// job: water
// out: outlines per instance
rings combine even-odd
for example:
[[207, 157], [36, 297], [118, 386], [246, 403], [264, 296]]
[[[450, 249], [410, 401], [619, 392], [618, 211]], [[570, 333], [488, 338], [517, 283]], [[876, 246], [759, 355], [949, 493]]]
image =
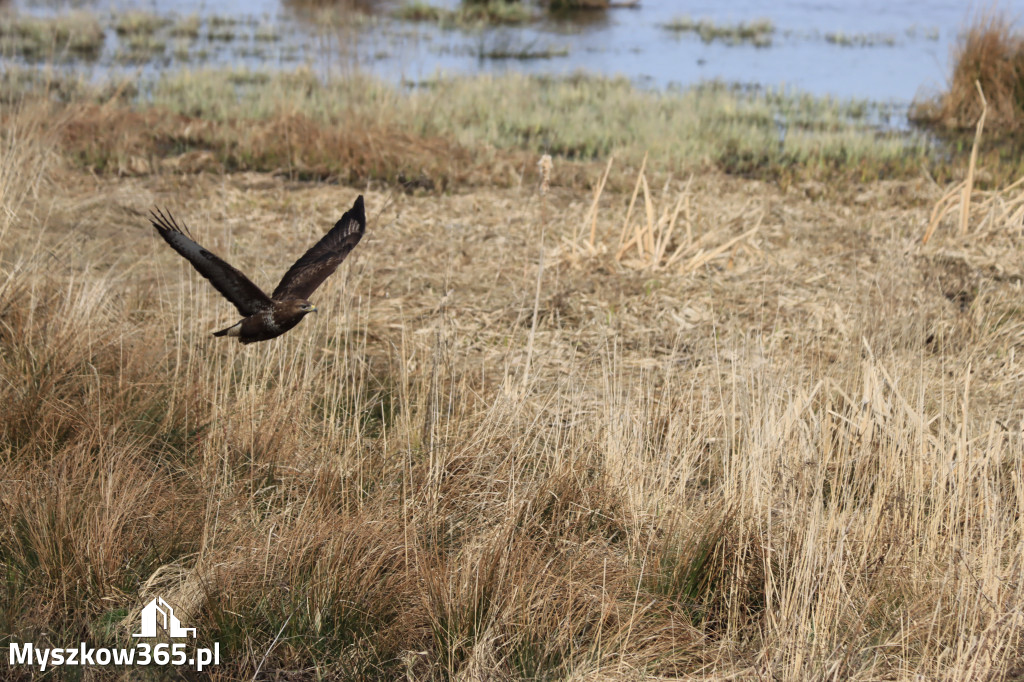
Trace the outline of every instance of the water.
[[[279, 0], [179, 0], [157, 4], [152, 0], [79, 0], [73, 6], [88, 9], [109, 20], [112, 13], [131, 8], [166, 14], [234, 17], [240, 21], [236, 40], [206, 43], [200, 59], [190, 58], [189, 65], [238, 66], [287, 68], [304, 62], [323, 74], [355, 65], [395, 82], [417, 82], [442, 74], [518, 71], [541, 74], [570, 74], [578, 71], [626, 77], [647, 88], [682, 87], [712, 79], [755, 86], [787, 86], [819, 95], [892, 103], [901, 109], [916, 96], [926, 96], [942, 89], [949, 75], [951, 51], [959, 32], [973, 13], [964, 3], [945, 0], [865, 0], [855, 3], [826, 0], [745, 0], [726, 3], [642, 0], [640, 7], [581, 13], [567, 19], [545, 21], [525, 27], [505, 27], [476, 30], [443, 30], [432, 24], [397, 21], [389, 15], [399, 2], [362, 3], [374, 7], [372, 18], [325, 27], [322, 15]], [[727, 25], [767, 17], [775, 26], [769, 47], [701, 40], [696, 34], [667, 31], [662, 25], [683, 15]], [[173, 48], [147, 62], [126, 67], [116, 58], [118, 39], [111, 29], [100, 65], [101, 70], [152, 71], [174, 66]], [[64, 4], [34, 0], [14, 0], [14, 9], [41, 15], [67, 11]], [[556, 53], [552, 58], [494, 59], [483, 56], [496, 51]], [[252, 37], [257, 26], [272, 26], [280, 40], [259, 43]], [[1015, 0], [999, 6], [1012, 17], [1022, 16], [1024, 0]], [[437, 5], [455, 7], [457, 0], [434, 0]]]

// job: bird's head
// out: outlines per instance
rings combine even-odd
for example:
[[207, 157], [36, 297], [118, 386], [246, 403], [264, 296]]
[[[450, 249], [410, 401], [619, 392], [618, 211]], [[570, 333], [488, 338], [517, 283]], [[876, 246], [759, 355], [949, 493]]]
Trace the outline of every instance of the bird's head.
[[317, 312], [317, 307], [307, 300], [295, 300], [293, 303], [293, 308], [298, 314], [304, 315], [313, 312]]

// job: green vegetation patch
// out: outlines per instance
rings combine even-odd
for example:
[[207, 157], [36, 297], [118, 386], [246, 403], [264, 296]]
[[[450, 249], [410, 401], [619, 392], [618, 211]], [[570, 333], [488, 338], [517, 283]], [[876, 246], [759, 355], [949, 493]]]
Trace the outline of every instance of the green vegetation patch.
[[194, 39], [198, 38], [200, 34], [201, 19], [198, 15], [192, 14], [178, 19], [171, 28], [171, 35], [175, 37]]
[[124, 63], [143, 63], [151, 60], [165, 52], [167, 43], [163, 38], [147, 33], [130, 34], [123, 38], [121, 47], [114, 55], [115, 60]]
[[547, 5], [548, 9], [552, 12], [561, 12], [581, 10], [592, 10], [607, 9], [613, 6], [630, 7], [638, 4], [628, 0], [614, 3], [609, 0], [548, 0]]
[[767, 47], [771, 45], [772, 37], [775, 32], [775, 27], [772, 21], [766, 18], [757, 19], [750, 22], [740, 22], [736, 24], [717, 24], [709, 19], [695, 19], [689, 16], [683, 16], [672, 20], [662, 26], [666, 29], [678, 33], [696, 33], [704, 43], [720, 41], [730, 45], [751, 44], [757, 47]]
[[253, 35], [254, 40], [261, 42], [274, 42], [279, 41], [281, 37], [279, 32], [270, 24], [261, 24], [255, 31]]
[[[924, 134], [882, 130], [877, 122], [889, 112], [871, 102], [820, 98], [787, 89], [749, 90], [713, 82], [685, 90], [650, 91], [637, 88], [624, 78], [534, 77], [517, 74], [434, 80], [409, 89], [360, 75], [323, 81], [305, 69], [287, 72], [235, 70], [178, 70], [142, 83], [121, 119], [124, 126], [144, 126], [134, 134], [86, 121], [85, 108], [76, 115], [90, 133], [75, 138], [76, 156], [95, 170], [124, 167], [126, 157], [209, 152], [230, 170], [288, 170], [302, 177], [341, 177], [354, 182], [369, 177], [437, 189], [468, 180], [504, 183], [519, 182], [509, 167], [520, 164], [519, 155], [551, 154], [576, 163], [601, 163], [610, 156], [637, 163], [646, 155], [665, 168], [697, 168], [710, 163], [737, 174], [770, 179], [802, 175], [839, 174], [865, 178], [917, 173], [930, 157], [931, 144]], [[113, 85], [86, 95], [80, 85], [67, 89], [69, 98], [104, 102]], [[28, 77], [10, 79], [25, 96], [45, 85]], [[430, 146], [439, 145], [456, 158], [468, 158], [468, 166], [459, 166]], [[378, 152], [368, 155], [360, 152], [368, 136], [375, 138]], [[497, 163], [494, 154], [516, 159]]]
[[876, 33], [864, 33], [850, 34], [840, 31], [836, 32], [829, 32], [824, 35], [826, 42], [844, 47], [870, 47], [885, 46], [890, 47], [897, 45], [897, 40], [896, 36], [892, 34]]
[[73, 12], [46, 18], [6, 13], [0, 16], [0, 51], [8, 54], [12, 53], [33, 61], [38, 60], [72, 58], [94, 59], [98, 57], [104, 45], [104, 31], [96, 17], [86, 12]]
[[501, 0], [493, 0], [486, 2], [464, 2], [454, 10], [439, 7], [420, 0], [411, 0], [394, 11], [394, 17], [408, 21], [433, 22], [444, 28], [469, 28], [485, 25], [513, 25], [527, 23], [538, 17], [528, 6], [515, 2], [505, 2]]
[[485, 59], [504, 59], [523, 60], [550, 59], [568, 56], [570, 49], [566, 46], [547, 44], [539, 44], [532, 42], [524, 44], [502, 37], [489, 46], [482, 46], [478, 57]]
[[170, 18], [142, 11], [126, 11], [118, 14], [114, 24], [115, 30], [119, 36], [133, 35], [152, 35], [172, 22]]

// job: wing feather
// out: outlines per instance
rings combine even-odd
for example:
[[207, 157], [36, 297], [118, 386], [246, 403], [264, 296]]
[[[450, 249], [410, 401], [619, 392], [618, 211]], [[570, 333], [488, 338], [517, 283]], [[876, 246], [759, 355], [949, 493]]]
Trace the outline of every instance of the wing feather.
[[151, 212], [150, 221], [164, 240], [181, 255], [226, 298], [234, 305], [243, 316], [249, 316], [260, 312], [272, 306], [270, 298], [241, 272], [191, 239], [189, 234], [182, 230], [169, 212], [166, 214], [158, 209]]
[[307, 299], [323, 281], [335, 271], [340, 264], [358, 243], [365, 232], [366, 223], [363, 198], [360, 194], [350, 210], [343, 215], [333, 228], [289, 268], [273, 293], [272, 299], [281, 300], [292, 298]]

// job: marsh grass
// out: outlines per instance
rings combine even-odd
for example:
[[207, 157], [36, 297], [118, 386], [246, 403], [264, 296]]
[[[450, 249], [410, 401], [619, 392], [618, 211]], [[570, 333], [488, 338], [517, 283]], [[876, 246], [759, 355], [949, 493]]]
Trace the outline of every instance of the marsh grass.
[[[731, 217], [764, 206], [759, 249], [689, 270], [639, 270], [606, 251], [580, 255], [557, 246], [583, 215], [593, 220], [594, 244], [612, 243], [630, 225], [630, 198], [607, 187], [593, 200], [552, 185], [542, 203], [515, 189], [421, 199], [366, 191], [371, 222], [366, 240], [316, 297], [324, 313], [276, 341], [247, 348], [208, 336], [236, 313], [146, 227], [143, 209], [170, 205], [202, 242], [266, 285], [333, 219], [345, 187], [297, 184], [257, 175], [101, 179], [59, 166], [38, 111], [25, 111], [4, 127], [0, 398], [3, 402], [0, 626], [9, 641], [127, 643], [140, 606], [157, 594], [169, 600], [206, 643], [221, 642], [223, 661], [215, 679], [285, 676], [382, 679], [755, 676], [782, 678], [1001, 677], [1016, 662], [1022, 628], [1019, 572], [1024, 471], [1018, 394], [1019, 292], [1002, 274], [982, 274], [984, 295], [964, 314], [929, 280], [946, 277], [949, 257], [931, 250], [909, 259], [902, 248], [927, 210], [851, 201], [845, 212], [756, 183], [711, 175], [682, 184], [692, 220], [726, 237], [748, 229]], [[679, 200], [642, 190], [647, 172], [631, 168], [647, 215]], [[542, 210], [547, 214], [548, 257], [537, 260]], [[947, 328], [941, 349], [924, 339]]]
[[538, 45], [535, 41], [528, 44], [518, 44], [509, 38], [501, 37], [487, 45], [482, 45], [479, 54], [480, 58], [500, 60], [505, 59], [523, 60], [544, 59], [551, 59], [568, 56], [569, 52], [568, 47], [551, 45]]
[[193, 40], [200, 36], [201, 19], [198, 13], [179, 17], [170, 28], [170, 33], [172, 37], [179, 38], [185, 38]]
[[146, 63], [164, 54], [166, 50], [167, 44], [165, 40], [151, 33], [139, 32], [122, 36], [120, 47], [113, 55], [114, 60], [125, 63]]
[[559, 0], [529, 3], [518, 0], [463, 0], [456, 8], [451, 10], [434, 5], [424, 0], [411, 0], [404, 3], [394, 11], [394, 17], [408, 21], [426, 21], [436, 23], [443, 28], [457, 28], [472, 29], [487, 26], [518, 25], [538, 21], [543, 18], [543, 14], [531, 6], [535, 6], [554, 14], [562, 14], [575, 11], [606, 9], [613, 6], [632, 6], [632, 2], [612, 3], [607, 0]]
[[[1012, 17], [995, 9], [977, 12], [960, 34], [951, 56], [951, 71], [947, 89], [935, 95], [917, 99], [910, 107], [908, 117], [913, 123], [939, 134], [945, 147], [957, 157], [965, 159], [972, 155], [986, 172], [976, 179], [985, 191], [993, 191], [1017, 179], [1024, 171], [1024, 125], [1024, 90], [1021, 85], [1020, 74], [1024, 64], [1024, 40]], [[974, 136], [983, 108], [978, 93], [979, 84], [987, 104], [985, 140], [975, 149]], [[964, 177], [962, 172], [957, 174], [957, 179]]]
[[734, 24], [717, 24], [709, 19], [695, 19], [689, 16], [681, 16], [663, 24], [664, 29], [677, 33], [696, 33], [704, 43], [720, 41], [730, 45], [751, 44], [757, 47], [770, 47], [775, 29], [773, 22], [766, 18], [757, 19], [749, 22], [741, 22]]
[[406, 21], [422, 21], [435, 23], [444, 28], [457, 28], [470, 29], [484, 26], [513, 25], [528, 23], [539, 17], [524, 3], [501, 0], [487, 0], [483, 2], [462, 2], [454, 9], [446, 9], [421, 0], [413, 0], [403, 4], [394, 10], [393, 16]]
[[95, 59], [99, 57], [105, 42], [103, 27], [95, 16], [87, 12], [71, 12], [49, 17], [35, 17], [5, 11], [0, 18], [0, 51], [8, 54], [12, 53], [33, 61], [65, 60], [74, 58]]
[[455, 23], [467, 24], [510, 25], [527, 23], [537, 17], [524, 3], [510, 2], [503, 0], [487, 0], [483, 2], [469, 2], [464, 0], [456, 12]]
[[[159, 30], [172, 23], [171, 18], [141, 11], [135, 10], [118, 13], [115, 19], [114, 27], [117, 34], [122, 36], [133, 35], [153, 35]], [[177, 25], [186, 27], [188, 19]]]
[[281, 36], [277, 29], [272, 24], [263, 23], [257, 27], [253, 35], [253, 39], [258, 42], [270, 43], [279, 41]]
[[[397, 88], [358, 73], [324, 82], [304, 68], [289, 72], [230, 70], [178, 71], [132, 85], [134, 95], [109, 99], [119, 83], [93, 89], [78, 81], [66, 83], [66, 105], [76, 122], [61, 135], [68, 155], [98, 172], [125, 172], [131, 158], [140, 158], [151, 173], [163, 166], [188, 169], [173, 160], [185, 154], [211, 153], [222, 169], [282, 172], [299, 178], [338, 178], [351, 182], [367, 178], [428, 190], [485, 182], [507, 186], [522, 184], [529, 155], [548, 153], [566, 160], [570, 170], [559, 177], [564, 184], [591, 184], [591, 169], [611, 155], [637, 165], [649, 151], [654, 168], [681, 172], [715, 166], [734, 174], [788, 183], [806, 177], [902, 177], [931, 162], [931, 143], [921, 134], [879, 131], [874, 121], [879, 115], [870, 103], [816, 98], [787, 91], [748, 91], [713, 83], [683, 91], [655, 92], [639, 89], [623, 79], [529, 77], [515, 74], [429, 81], [413, 89]], [[15, 96], [33, 97], [56, 88], [36, 74], [11, 73]], [[617, 190], [631, 189], [637, 176], [617, 170], [610, 181]], [[374, 155], [358, 152], [371, 136], [377, 141]], [[953, 170], [944, 163], [933, 170], [941, 178]]]
[[988, 124], [992, 132], [1020, 135], [1024, 113], [1024, 89], [1021, 82], [1020, 75], [1024, 62], [1024, 39], [1012, 20], [1004, 13], [991, 9], [977, 13], [961, 34], [951, 56], [952, 70], [947, 90], [934, 98], [917, 101], [911, 111], [912, 120], [942, 129], [973, 132], [981, 111], [975, 83], [979, 82], [988, 102]]
[[897, 40], [896, 36], [892, 34], [870, 33], [847, 33], [840, 31], [826, 32], [824, 35], [826, 42], [844, 47], [862, 47], [893, 46], [897, 44]]
[[545, 3], [550, 12], [564, 12], [598, 10], [607, 9], [613, 7], [634, 7], [636, 3], [632, 0], [612, 1], [614, 0], [549, 0]]
[[207, 40], [211, 41], [232, 42], [239, 34], [239, 29], [237, 21], [227, 17], [213, 16], [208, 21], [205, 36]]
[[448, 15], [444, 9], [423, 0], [412, 0], [412, 1], [404, 3], [394, 11], [394, 17], [408, 21], [440, 22]]

